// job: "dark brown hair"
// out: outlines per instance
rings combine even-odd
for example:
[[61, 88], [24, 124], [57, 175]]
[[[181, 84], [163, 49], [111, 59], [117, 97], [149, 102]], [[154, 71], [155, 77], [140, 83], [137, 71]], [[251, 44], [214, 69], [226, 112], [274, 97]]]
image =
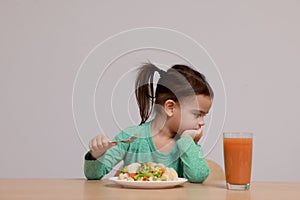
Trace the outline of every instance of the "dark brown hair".
[[[148, 119], [153, 109], [153, 103], [163, 105], [166, 101], [170, 99], [176, 102], [188, 96], [193, 95], [202, 95], [209, 96], [213, 99], [213, 92], [204, 75], [185, 65], [175, 65], [170, 68], [166, 71], [160, 69], [151, 63], [147, 63], [140, 67], [138, 74], [135, 84], [135, 93], [137, 101], [139, 108], [141, 119], [141, 124], [145, 123]], [[155, 93], [154, 94], [153, 80], [155, 72], [157, 72], [160, 74], [160, 78], [157, 84]]]

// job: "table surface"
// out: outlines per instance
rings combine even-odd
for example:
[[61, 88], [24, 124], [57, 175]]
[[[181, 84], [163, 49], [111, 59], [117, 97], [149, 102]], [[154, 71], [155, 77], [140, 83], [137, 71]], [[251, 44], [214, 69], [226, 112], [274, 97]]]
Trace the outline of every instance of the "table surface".
[[270, 182], [253, 182], [249, 191], [235, 191], [227, 190], [224, 182], [220, 181], [216, 182], [207, 182], [202, 184], [190, 183], [186, 183], [182, 186], [178, 186], [173, 188], [163, 189], [136, 189], [124, 188], [108, 180], [89, 181], [84, 179], [0, 179], [0, 199], [3, 200], [32, 199], [30, 200], [53, 199], [57, 200], [64, 199], [70, 199], [74, 200], [79, 199], [106, 199], [104, 200], [115, 199], [129, 200], [141, 199], [145, 200], [149, 199], [153, 200], [158, 199], [170, 199], [174, 200], [179, 199], [203, 199], [208, 200], [212, 199], [223, 200], [239, 200], [260, 199], [285, 200], [300, 199], [300, 183]]

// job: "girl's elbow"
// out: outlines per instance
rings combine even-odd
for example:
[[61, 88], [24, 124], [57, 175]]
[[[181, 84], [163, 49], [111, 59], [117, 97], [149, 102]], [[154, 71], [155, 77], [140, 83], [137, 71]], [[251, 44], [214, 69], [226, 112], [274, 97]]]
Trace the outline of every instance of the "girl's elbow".
[[195, 172], [188, 175], [187, 174], [185, 178], [187, 178], [189, 182], [200, 183], [201, 183], [209, 176], [210, 170], [208, 167], [207, 168], [197, 171], [195, 171]]
[[101, 176], [94, 174], [85, 173], [85, 178], [86, 176], [87, 180], [99, 180], [103, 178], [103, 176]]
[[84, 169], [84, 173], [85, 177], [89, 180], [99, 180], [103, 178], [105, 174], [104, 175], [97, 170], [92, 170], [88, 168], [86, 169]]

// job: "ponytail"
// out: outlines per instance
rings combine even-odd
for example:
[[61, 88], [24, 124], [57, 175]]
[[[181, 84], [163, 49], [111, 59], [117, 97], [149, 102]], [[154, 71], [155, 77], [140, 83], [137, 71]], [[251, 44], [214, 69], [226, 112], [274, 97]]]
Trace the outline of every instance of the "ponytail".
[[150, 63], [146, 63], [140, 68], [139, 69], [138, 75], [135, 84], [135, 92], [136, 98], [139, 108], [141, 120], [141, 124], [145, 123], [148, 119], [149, 118], [153, 108], [155, 96], [153, 85], [153, 80], [154, 74], [157, 70], [159, 73], [161, 70], [154, 65]]

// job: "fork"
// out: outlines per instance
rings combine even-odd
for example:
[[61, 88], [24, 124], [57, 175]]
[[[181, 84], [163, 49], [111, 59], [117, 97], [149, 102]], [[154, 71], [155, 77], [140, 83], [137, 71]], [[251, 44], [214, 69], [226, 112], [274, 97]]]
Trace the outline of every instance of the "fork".
[[130, 143], [131, 143], [137, 139], [139, 138], [136, 136], [132, 136], [132, 137], [126, 140], [120, 140], [114, 141], [110, 141], [110, 143], [119, 143], [120, 142], [129, 144]]

